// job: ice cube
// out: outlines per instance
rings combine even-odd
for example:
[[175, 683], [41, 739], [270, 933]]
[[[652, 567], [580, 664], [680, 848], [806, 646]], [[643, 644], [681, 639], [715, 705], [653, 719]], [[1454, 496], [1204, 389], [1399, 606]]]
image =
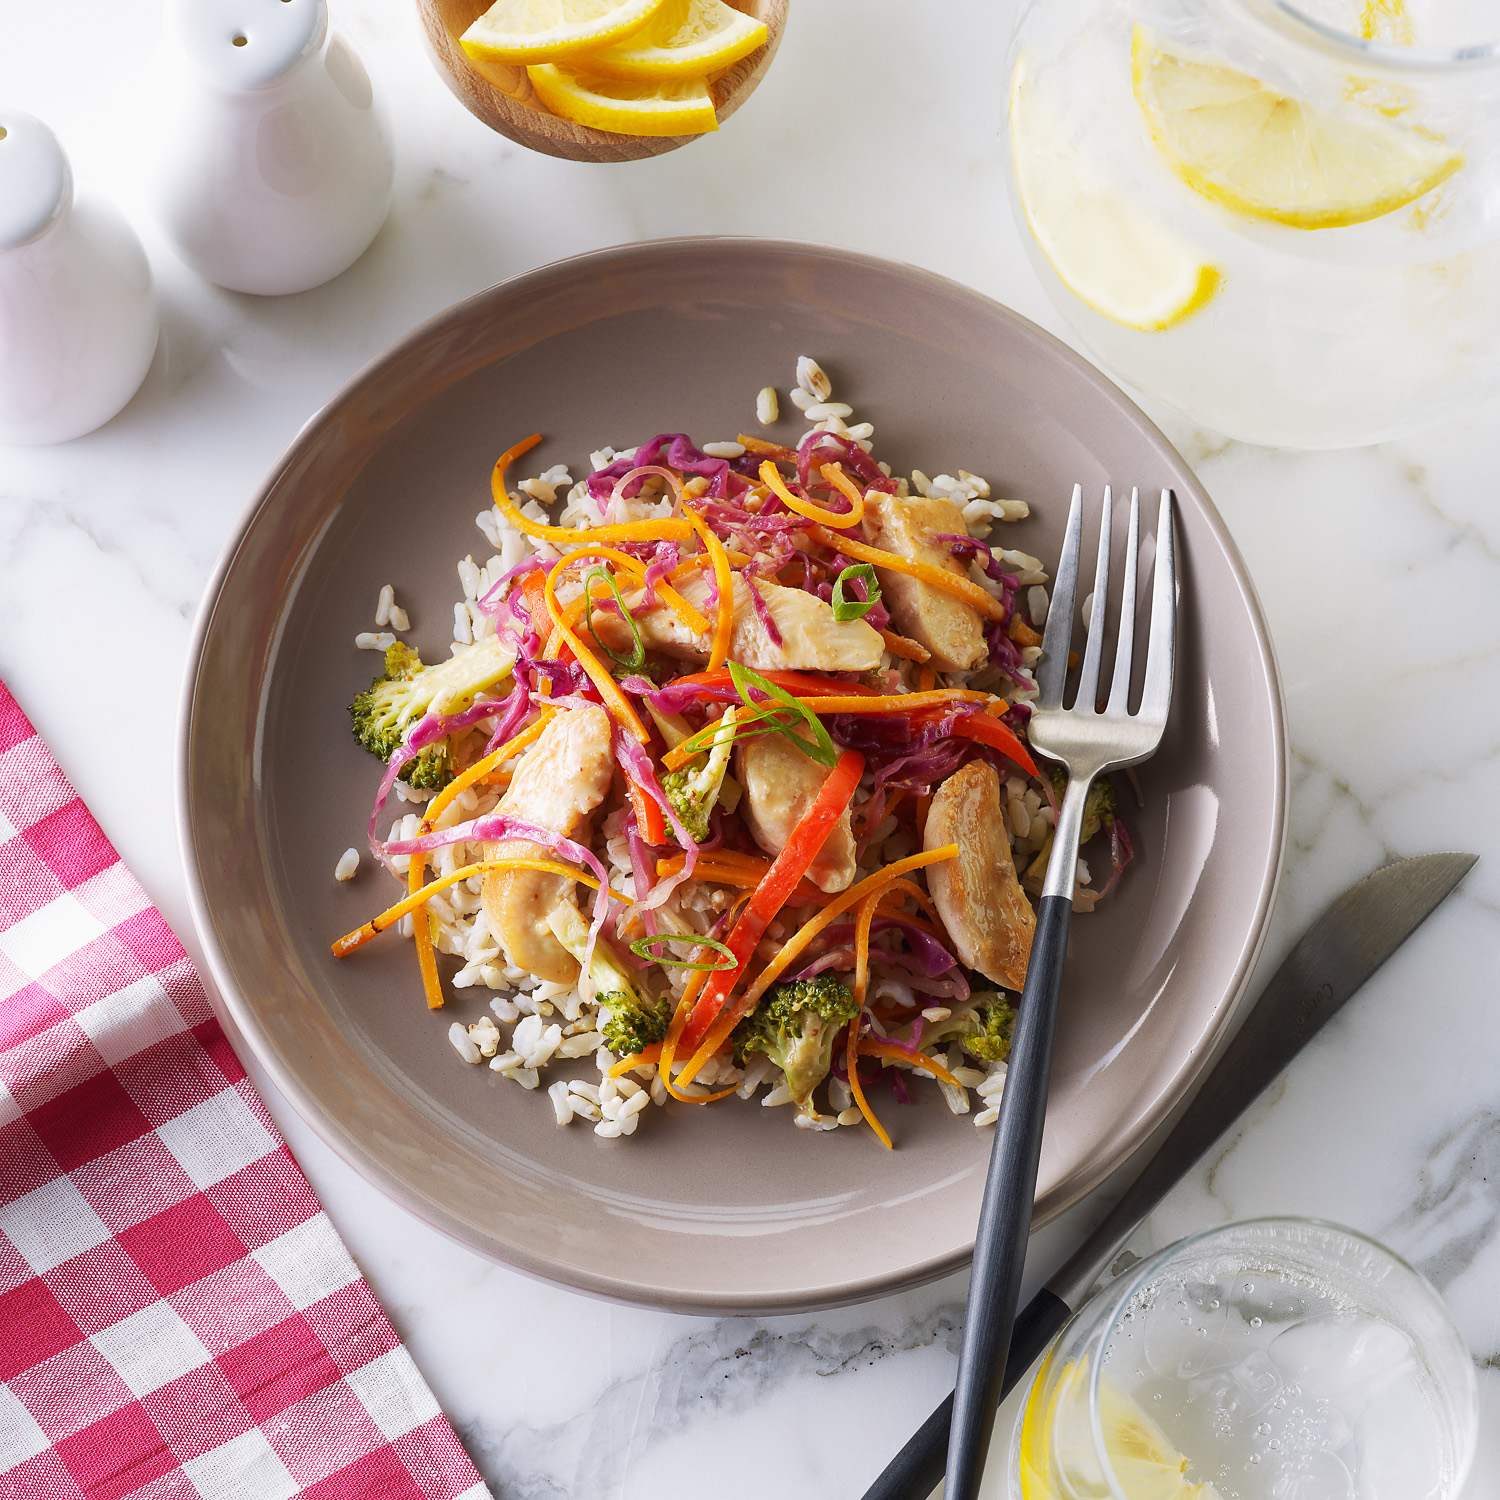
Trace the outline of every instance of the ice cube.
[[1434, 1416], [1413, 1361], [1409, 1374], [1386, 1385], [1371, 1398], [1355, 1428], [1355, 1451], [1357, 1455], [1358, 1500], [1422, 1500], [1446, 1492], [1443, 1485], [1444, 1456]]
[[1299, 1386], [1307, 1398], [1327, 1401], [1350, 1423], [1356, 1423], [1372, 1399], [1396, 1382], [1416, 1379], [1417, 1365], [1411, 1342], [1398, 1328], [1368, 1317], [1346, 1314], [1328, 1314], [1295, 1324], [1276, 1337], [1269, 1347], [1270, 1357], [1288, 1383]]
[[1191, 1382], [1189, 1389], [1190, 1399], [1210, 1403], [1216, 1412], [1229, 1419], [1242, 1419], [1264, 1410], [1283, 1389], [1283, 1378], [1264, 1350], [1256, 1350], [1225, 1371], [1201, 1377]]

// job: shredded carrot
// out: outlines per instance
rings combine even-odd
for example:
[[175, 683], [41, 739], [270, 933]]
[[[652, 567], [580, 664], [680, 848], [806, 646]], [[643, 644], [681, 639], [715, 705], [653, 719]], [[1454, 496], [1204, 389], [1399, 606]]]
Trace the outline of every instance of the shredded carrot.
[[[844, 471], [841, 463], [834, 462], [820, 466], [820, 472], [829, 484], [840, 491], [851, 503], [851, 516], [857, 513], [862, 517], [865, 500], [865, 492], [858, 488]], [[850, 520], [845, 525], [851, 525], [855, 523]]]
[[[709, 630], [709, 623], [705, 616], [676, 590], [664, 582], [657, 585], [657, 596], [674, 611], [688, 628], [697, 635]], [[644, 580], [646, 568], [638, 559], [612, 548], [601, 546], [595, 546], [591, 543], [586, 550], [590, 555], [605, 559], [639, 579]], [[581, 598], [574, 602], [580, 614], [585, 607]], [[604, 528], [595, 528], [586, 534], [591, 538]], [[570, 566], [574, 554], [569, 553], [565, 564]], [[570, 614], [570, 618], [576, 621], [577, 614]]]
[[687, 509], [686, 514], [691, 524], [702, 539], [712, 562], [718, 590], [718, 616], [708, 669], [712, 671], [723, 667], [727, 660], [732, 637], [734, 618], [734, 592], [730, 561], [721, 541], [695, 511]]
[[[341, 958], [356, 950], [399, 921], [401, 917], [421, 906], [437, 892], [462, 880], [494, 869], [531, 869], [559, 875], [579, 882], [597, 891], [600, 883], [590, 874], [557, 861], [523, 856], [478, 861], [432, 880], [394, 905], [336, 941], [331, 947], [334, 956]], [[634, 904], [632, 898], [610, 888], [611, 897], [629, 906]]]
[[987, 715], [998, 718], [1003, 716], [1009, 710], [1010, 704], [1003, 698], [997, 698], [982, 710]]
[[880, 633], [888, 650], [895, 656], [918, 662], [927, 662], [930, 658], [930, 652], [918, 643], [887, 629], [881, 629]]
[[[891, 881], [888, 891], [900, 891], [903, 895], [912, 899], [926, 914], [933, 924], [941, 924], [935, 907], [929, 895], [913, 882], [902, 877]], [[909, 917], [902, 918], [911, 922], [915, 925], [929, 931], [929, 935], [938, 937], [939, 933], [935, 930], [929, 929], [921, 922]]]
[[[868, 696], [875, 696], [878, 690], [859, 682], [847, 682], [816, 673], [785, 669], [769, 669], [760, 675], [797, 696], [805, 697], [812, 694], [844, 693]], [[714, 671], [705, 671], [674, 678], [670, 685], [675, 689], [691, 686], [722, 687], [732, 683], [731, 674], [726, 670], [721, 669]]]
[[632, 1054], [616, 1062], [607, 1075], [612, 1078], [619, 1077], [644, 1063], [653, 1065], [658, 1061], [661, 1051], [661, 1043], [652, 1043], [640, 1052]]
[[925, 692], [930, 691], [935, 687], [936, 679], [936, 674], [930, 665], [923, 664], [919, 669], [916, 675], [918, 690]]
[[1019, 613], [1013, 612], [1010, 621], [1007, 632], [1010, 638], [1021, 647], [1039, 647], [1043, 640], [1042, 634], [1033, 628]]
[[847, 713], [904, 714], [955, 703], [971, 702], [983, 705], [991, 702], [992, 694], [966, 689], [937, 689], [911, 693], [868, 696], [805, 697], [801, 700], [804, 706], [819, 714]]
[[888, 1133], [874, 1114], [865, 1098], [858, 1074], [860, 1035], [863, 1022], [863, 1011], [852, 1020], [847, 1029], [846, 1062], [846, 1071], [851, 1092], [860, 1112], [887, 1150], [893, 1150], [893, 1144]]
[[932, 799], [932, 793], [918, 794], [916, 802], [916, 831], [919, 839], [925, 838], [925, 832]]
[[[730, 851], [716, 850], [699, 855], [693, 878], [714, 883], [753, 889], [769, 871], [772, 862]], [[788, 899], [788, 905], [805, 905], [823, 900], [823, 892], [804, 879], [799, 882]], [[685, 854], [662, 858], [656, 865], [659, 878], [679, 874], [685, 865]]]
[[[760, 465], [760, 478], [791, 510], [820, 525], [844, 528], [858, 525], [862, 519], [864, 507], [863, 496], [856, 493], [849, 512], [838, 512], [819, 506], [790, 489], [782, 479], [770, 459]], [[848, 491], [839, 486], [841, 493], [848, 495]], [[825, 466], [824, 473], [833, 466]], [[829, 545], [838, 546], [837, 540]]]
[[[827, 684], [846, 688], [848, 695], [812, 696], [794, 692], [804, 707], [820, 714], [855, 712], [900, 715], [962, 702], [988, 703], [993, 695], [965, 689], [939, 689], [924, 693], [879, 695], [860, 684]], [[695, 756], [707, 750], [717, 729], [717, 724], [708, 724], [668, 751], [661, 760], [667, 770], [679, 770]], [[771, 680], [796, 675], [789, 673], [771, 673]], [[775, 704], [764, 705], [774, 711]]]
[[[425, 997], [430, 1010], [442, 1008], [444, 1001], [437, 969], [431, 930], [431, 920], [426, 911], [425, 904], [414, 911], [413, 933]], [[415, 853], [410, 860], [408, 876], [408, 891], [414, 894], [422, 891], [425, 868], [425, 857]]]
[[843, 536], [836, 536], [820, 527], [814, 527], [809, 533], [810, 538], [824, 547], [889, 570], [907, 574], [960, 598], [991, 618], [1003, 622], [1008, 618], [1004, 605], [969, 578], [936, 565], [909, 559]]
[[958, 1087], [958, 1081], [944, 1065], [927, 1054], [919, 1052], [915, 1054], [890, 1041], [874, 1036], [866, 1036], [861, 1039], [860, 1049], [861, 1055], [870, 1055], [897, 1061], [903, 1061], [931, 1073], [945, 1083]]
[[529, 451], [542, 440], [539, 433], [505, 451], [497, 461], [492, 472], [492, 494], [495, 505], [510, 523], [526, 534], [556, 544], [572, 546], [586, 537], [590, 543], [633, 542], [667, 540], [685, 540], [692, 535], [692, 527], [685, 521], [673, 518], [594, 527], [586, 530], [554, 526], [534, 521], [524, 515], [511, 501], [504, 483], [505, 472], [512, 462]]
[[671, 1096], [682, 1102], [706, 1104], [725, 1097], [736, 1090], [737, 1085], [703, 1097], [686, 1094], [679, 1089], [671, 1073], [677, 1050], [699, 993], [708, 977], [708, 971], [699, 970], [693, 973], [687, 982], [665, 1037], [660, 1045], [657, 1061], [658, 1075]]
[[751, 436], [739, 434], [736, 439], [747, 451], [760, 456], [775, 458], [783, 462], [796, 463], [798, 455], [795, 450]]
[[851, 907], [855, 905], [871, 892], [889, 884], [909, 871], [957, 857], [959, 850], [958, 844], [948, 844], [934, 850], [912, 855], [870, 876], [832, 899], [823, 909], [792, 936], [751, 985], [744, 998], [741, 1009], [748, 1011], [791, 964], [815, 936]]
[[[545, 586], [546, 604], [555, 624], [618, 721], [643, 745], [650, 743], [650, 734], [611, 675], [568, 622], [555, 591], [558, 568], [548, 574]], [[584, 547], [570, 554], [565, 561], [568, 566], [605, 549]]]
[[537, 719], [506, 743], [463, 771], [428, 803], [423, 821], [426, 831], [431, 831], [430, 826], [464, 789], [487, 776], [490, 772], [536, 740], [557, 710], [549, 708], [543, 710]]
[[869, 975], [869, 952], [871, 928], [875, 912], [888, 893], [888, 889], [878, 888], [869, 893], [859, 904], [856, 916], [855, 949], [855, 962], [853, 996], [862, 1011], [865, 1007]]

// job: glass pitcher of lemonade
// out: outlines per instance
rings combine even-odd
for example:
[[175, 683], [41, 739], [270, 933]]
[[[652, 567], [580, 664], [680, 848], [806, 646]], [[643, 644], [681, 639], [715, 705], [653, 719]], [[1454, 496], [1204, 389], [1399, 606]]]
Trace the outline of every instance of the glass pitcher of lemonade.
[[1248, 441], [1321, 449], [1364, 444], [1419, 430], [1500, 390], [1500, 6], [1493, 0], [1083, 0], [1032, 0], [1020, 16], [1008, 63], [1011, 197], [1037, 274], [1085, 344], [1112, 373], [1196, 422]]

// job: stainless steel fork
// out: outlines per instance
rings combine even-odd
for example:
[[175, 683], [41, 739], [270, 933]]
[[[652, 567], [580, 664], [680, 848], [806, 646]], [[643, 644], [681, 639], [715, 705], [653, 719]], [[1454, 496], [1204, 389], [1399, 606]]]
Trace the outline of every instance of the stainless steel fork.
[[1056, 1013], [1074, 890], [1080, 836], [1089, 789], [1100, 774], [1144, 760], [1158, 748], [1167, 721], [1173, 682], [1176, 589], [1171, 493], [1162, 490], [1157, 528], [1150, 630], [1141, 702], [1130, 713], [1139, 547], [1139, 491], [1132, 493], [1118, 642], [1109, 696], [1101, 710], [1098, 700], [1109, 586], [1113, 499], [1105, 488], [1087, 641], [1073, 706], [1064, 707], [1082, 531], [1082, 487], [1075, 486], [1044, 636], [1036, 700], [1028, 729], [1032, 747], [1066, 767], [1069, 778], [1058, 816], [999, 1112], [977, 1234], [948, 1449], [945, 1500], [976, 1500], [1011, 1337], [1029, 1231], [1052, 1057]]

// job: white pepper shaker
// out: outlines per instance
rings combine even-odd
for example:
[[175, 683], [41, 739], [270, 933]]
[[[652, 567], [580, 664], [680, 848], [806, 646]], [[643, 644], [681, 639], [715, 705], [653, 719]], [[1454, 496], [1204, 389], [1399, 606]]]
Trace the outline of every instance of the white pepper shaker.
[[0, 106], [0, 443], [45, 444], [76, 438], [108, 421], [129, 401], [146, 375], [158, 342], [159, 322], [147, 259], [131, 227], [113, 206], [85, 192], [75, 201], [70, 163], [52, 130], [33, 116]]
[[153, 150], [148, 168], [150, 198], [162, 228], [180, 255], [206, 279], [232, 290], [276, 296], [312, 288], [341, 273], [368, 248], [390, 210], [392, 162], [389, 134], [363, 62], [349, 44], [329, 27], [326, 0], [169, 0]]

